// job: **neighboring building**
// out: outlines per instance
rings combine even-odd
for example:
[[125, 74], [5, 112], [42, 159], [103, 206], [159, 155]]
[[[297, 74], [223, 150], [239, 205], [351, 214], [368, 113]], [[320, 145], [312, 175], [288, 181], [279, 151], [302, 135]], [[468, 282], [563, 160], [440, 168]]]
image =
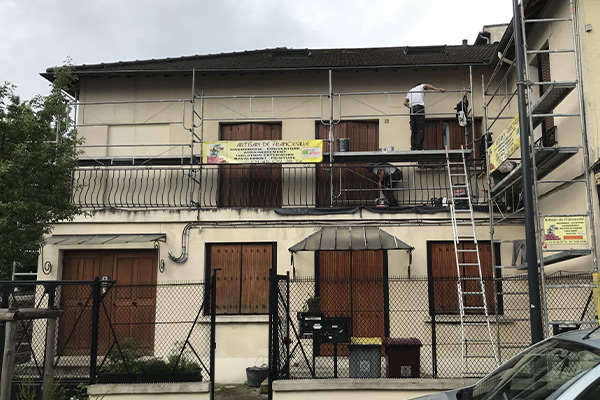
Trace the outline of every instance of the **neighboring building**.
[[[468, 160], [474, 174], [470, 187], [476, 204], [477, 234], [485, 277], [514, 273], [494, 267], [511, 264], [513, 239], [524, 239], [523, 227], [508, 220], [496, 226], [491, 247], [487, 183], [479, 152], [479, 141], [488, 121], [482, 107], [497, 111], [507, 104], [502, 98], [487, 105], [482, 88], [494, 73], [498, 60], [498, 43], [479, 35], [475, 45], [342, 49], [270, 49], [212, 55], [74, 66], [78, 80], [72, 89], [77, 101], [77, 129], [84, 142], [73, 200], [81, 203], [88, 213], [70, 222], [57, 224], [40, 259], [39, 278], [73, 280], [105, 276], [119, 284], [149, 284], [180, 281], [207, 281], [213, 270], [220, 269], [217, 290], [217, 382], [245, 381], [245, 368], [268, 354], [268, 281], [270, 269], [300, 277], [332, 278], [377, 279], [418, 276], [439, 277], [455, 275], [453, 235], [449, 212], [437, 203], [449, 195], [444, 150], [474, 149]], [[202, 161], [202, 143], [223, 141], [308, 140], [323, 139], [325, 158], [319, 163], [213, 165]], [[289, 249], [320, 229], [328, 226], [380, 228], [415, 248], [412, 252], [362, 251], [320, 251], [295, 253], [291, 265]], [[599, 19], [600, 5], [590, 0], [579, 2], [586, 115], [594, 115], [594, 95], [600, 94], [600, 83], [594, 72], [598, 55], [595, 29], [585, 29]], [[403, 105], [406, 92], [420, 81], [447, 89], [445, 93], [426, 93], [425, 152], [410, 152], [409, 114]], [[386, 289], [368, 287], [368, 295], [382, 297], [377, 310], [352, 309], [354, 336], [386, 336]], [[383, 155], [403, 172], [403, 178], [394, 192], [401, 206], [397, 209], [376, 208], [375, 198], [382, 198], [372, 166]], [[433, 307], [440, 313], [458, 313], [456, 290], [438, 292]], [[128, 312], [129, 318], [150, 318], [157, 309], [185, 299], [165, 299], [149, 295], [144, 313]], [[459, 125], [453, 107], [466, 95], [472, 111], [466, 128]], [[334, 139], [349, 138], [349, 154], [340, 154], [334, 140], [332, 164], [328, 158], [330, 126]], [[594, 118], [586, 118], [589, 146], [595, 161], [598, 129]], [[571, 270], [591, 270], [589, 256], [569, 262]], [[553, 1], [547, 10], [561, 14], [568, 8], [568, 1]], [[331, 310], [337, 300], [321, 297], [322, 308]], [[510, 121], [501, 119], [493, 130], [499, 134]], [[415, 301], [427, 301], [430, 293], [415, 293]], [[394, 152], [371, 154], [390, 145]], [[517, 115], [516, 103], [511, 102], [510, 117]], [[566, 141], [558, 125], [557, 141]], [[561, 69], [552, 67], [552, 77]]]

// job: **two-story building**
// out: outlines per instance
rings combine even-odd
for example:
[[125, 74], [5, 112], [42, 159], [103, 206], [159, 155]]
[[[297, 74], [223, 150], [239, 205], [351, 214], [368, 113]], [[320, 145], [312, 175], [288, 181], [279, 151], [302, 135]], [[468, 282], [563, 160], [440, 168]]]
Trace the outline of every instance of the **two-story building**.
[[[40, 257], [38, 278], [63, 280], [90, 279], [97, 276], [116, 281], [118, 285], [149, 285], [172, 282], [206, 281], [218, 269], [216, 379], [222, 382], [245, 381], [245, 368], [268, 354], [268, 291], [270, 271], [311, 280], [305, 297], [319, 295], [321, 310], [350, 318], [354, 337], [389, 337], [394, 318], [390, 316], [388, 279], [422, 277], [431, 283], [411, 295], [404, 307], [422, 303], [442, 314], [458, 314], [456, 288], [435, 287], [434, 279], [457, 276], [453, 237], [469, 234], [470, 224], [454, 228], [447, 202], [451, 195], [446, 157], [466, 162], [482, 274], [489, 280], [488, 307], [493, 311], [497, 301], [491, 278], [513, 273], [495, 267], [512, 264], [514, 240], [524, 240], [522, 218], [497, 221], [490, 237], [490, 190], [480, 148], [481, 133], [489, 129], [492, 114], [503, 114], [492, 129], [497, 137], [517, 114], [516, 100], [508, 93], [490, 100], [488, 83], [498, 76], [515, 73], [503, 52], [512, 45], [493, 36], [498, 27], [491, 27], [472, 44], [413, 47], [325, 49], [269, 49], [221, 54], [73, 66], [77, 80], [71, 90], [76, 102], [76, 124], [79, 136], [85, 140], [74, 180], [73, 201], [80, 203], [86, 212], [72, 221], [56, 225]], [[123, 324], [140, 325], [188, 299], [147, 294], [122, 300], [113, 310]], [[446, 92], [426, 91], [424, 151], [410, 151], [410, 113], [403, 103], [409, 90], [420, 82], [433, 84]], [[586, 113], [593, 116], [594, 60], [598, 58], [592, 41], [581, 35], [583, 86], [590, 89], [585, 105]], [[391, 190], [399, 206], [385, 206], [377, 174], [379, 163], [389, 163], [403, 173]], [[470, 103], [466, 126], [457, 117], [455, 107], [465, 97]], [[578, 1], [588, 16], [597, 20], [598, 8], [594, 1]], [[595, 118], [587, 118], [589, 143], [597, 143]], [[588, 257], [572, 261], [570, 269], [590, 271]], [[581, 14], [578, 29], [591, 38], [595, 31]], [[312, 151], [309, 161], [288, 148]], [[494, 206], [506, 213], [508, 204], [497, 199]], [[334, 291], [335, 282], [345, 282], [349, 290]], [[232, 148], [229, 157], [218, 162], [219, 153]], [[516, 80], [508, 79], [504, 92], [512, 90]], [[467, 239], [460, 244], [466, 250], [473, 246]], [[562, 10], [568, 2], [552, 1]], [[550, 28], [550, 47], [556, 35]], [[412, 321], [427, 326], [431, 321]], [[44, 75], [52, 80], [52, 69]]]

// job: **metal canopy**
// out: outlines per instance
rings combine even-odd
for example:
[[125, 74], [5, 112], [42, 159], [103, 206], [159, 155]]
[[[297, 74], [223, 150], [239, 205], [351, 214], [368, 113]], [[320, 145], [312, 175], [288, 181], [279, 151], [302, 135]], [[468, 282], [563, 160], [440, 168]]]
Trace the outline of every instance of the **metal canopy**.
[[46, 239], [46, 244], [53, 245], [94, 245], [115, 244], [138, 243], [157, 241], [166, 241], [166, 234], [98, 234], [94, 235], [86, 234], [73, 234], [71, 235], [53, 235]]
[[378, 227], [323, 227], [307, 237], [295, 245], [289, 248], [289, 251], [293, 253], [300, 251], [342, 251], [353, 250], [357, 251], [364, 250], [404, 250], [411, 252], [414, 248], [401, 240]]

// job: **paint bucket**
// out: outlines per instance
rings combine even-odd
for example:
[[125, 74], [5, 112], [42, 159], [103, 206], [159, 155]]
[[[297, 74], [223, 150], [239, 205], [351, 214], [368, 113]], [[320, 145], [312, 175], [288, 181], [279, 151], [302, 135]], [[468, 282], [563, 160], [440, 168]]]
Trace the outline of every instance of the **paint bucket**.
[[338, 138], [337, 141], [337, 146], [338, 152], [348, 152], [349, 150], [349, 138]]
[[248, 386], [253, 387], [260, 387], [261, 383], [268, 377], [269, 370], [268, 372], [268, 366], [264, 365], [262, 366], [258, 366], [250, 367], [246, 368]]

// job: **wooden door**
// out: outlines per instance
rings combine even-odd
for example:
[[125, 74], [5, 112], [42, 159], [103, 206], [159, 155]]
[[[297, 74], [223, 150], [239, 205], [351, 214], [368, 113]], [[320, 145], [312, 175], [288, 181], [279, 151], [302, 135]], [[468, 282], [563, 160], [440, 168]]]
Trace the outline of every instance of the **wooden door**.
[[[379, 194], [376, 177], [372, 170], [371, 164], [361, 163], [337, 163], [334, 170], [330, 171], [328, 163], [317, 166], [317, 206], [329, 206], [331, 202], [331, 174], [333, 174], [333, 189], [336, 205], [352, 205], [363, 204], [368, 201], [373, 201]], [[335, 137], [340, 138], [349, 138], [349, 151], [377, 151], [379, 147], [378, 121], [344, 121], [335, 126]], [[328, 139], [328, 126], [319, 123], [316, 128], [316, 139]], [[337, 151], [337, 144], [334, 144], [334, 151]]]
[[[219, 193], [219, 205], [223, 207], [280, 207], [282, 203], [282, 168], [280, 164], [254, 164], [250, 165], [226, 165], [220, 166]], [[281, 124], [267, 123], [239, 123], [237, 124], [221, 124], [220, 140], [234, 141], [249, 140], [282, 140]]]
[[[103, 302], [100, 312], [98, 342], [99, 353], [104, 355], [113, 339], [106, 314], [107, 312], [118, 334], [133, 334], [144, 350], [152, 352], [154, 344], [154, 327], [156, 300], [156, 283], [157, 255], [155, 250], [124, 250], [122, 251], [65, 251], [63, 263], [63, 280], [92, 280], [97, 277], [107, 276], [109, 280], [116, 280], [116, 287], [109, 291]], [[60, 306], [65, 311], [59, 322], [58, 343], [59, 354], [68, 355], [89, 355], [91, 339], [91, 287], [87, 285], [66, 285], [61, 286]], [[133, 286], [119, 287], [121, 285], [149, 285], [142, 288], [134, 288]]]
[[[350, 317], [350, 326], [352, 337], [378, 337], [382, 338], [385, 336], [384, 281], [383, 251], [319, 251], [319, 293], [322, 311], [325, 317]], [[322, 345], [320, 355], [327, 355], [333, 354], [333, 349], [331, 345]], [[338, 354], [347, 354], [347, 346], [338, 346]]]

